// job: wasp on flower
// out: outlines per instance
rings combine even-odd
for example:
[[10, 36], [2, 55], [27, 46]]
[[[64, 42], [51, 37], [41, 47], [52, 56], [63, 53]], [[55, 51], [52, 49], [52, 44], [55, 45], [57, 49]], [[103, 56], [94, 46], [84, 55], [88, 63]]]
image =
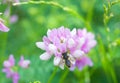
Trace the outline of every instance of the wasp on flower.
[[47, 36], [44, 36], [43, 38], [43, 42], [36, 42], [37, 47], [43, 50], [45, 50], [45, 52], [44, 53], [40, 55], [40, 59], [43, 60], [47, 60], [51, 58], [53, 55], [54, 57], [54, 64], [55, 66], [59, 66], [62, 69], [64, 69], [64, 65], [66, 65], [70, 70], [74, 70], [75, 67], [78, 67], [79, 70], [82, 70], [83, 67], [87, 65], [92, 66], [93, 64], [90, 58], [86, 55], [90, 50], [92, 48], [96, 45], [97, 42], [96, 41], [93, 33], [89, 32], [88, 33], [86, 29], [78, 29], [78, 31], [75, 27], [71, 32], [70, 29], [66, 28], [65, 29], [62, 25], [62, 27], [56, 29], [48, 30], [47, 32]]

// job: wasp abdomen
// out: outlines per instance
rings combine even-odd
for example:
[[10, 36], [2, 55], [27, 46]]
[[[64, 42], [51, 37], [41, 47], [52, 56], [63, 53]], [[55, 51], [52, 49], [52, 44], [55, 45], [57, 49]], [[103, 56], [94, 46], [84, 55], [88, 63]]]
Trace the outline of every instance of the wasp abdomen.
[[71, 66], [71, 61], [70, 63], [69, 56], [66, 54], [68, 53], [63, 53], [62, 56], [65, 61], [66, 66], [69, 67]]
[[71, 62], [69, 60], [65, 60], [65, 62], [66, 66], [70, 67], [71, 66]]

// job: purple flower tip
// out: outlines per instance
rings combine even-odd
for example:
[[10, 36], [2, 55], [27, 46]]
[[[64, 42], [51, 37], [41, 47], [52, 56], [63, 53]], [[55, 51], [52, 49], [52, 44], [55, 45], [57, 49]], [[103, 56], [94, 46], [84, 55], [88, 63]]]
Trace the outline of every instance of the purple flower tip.
[[30, 63], [30, 60], [24, 60], [24, 57], [22, 55], [21, 58], [19, 62], [19, 66], [23, 67], [24, 68], [28, 68]]
[[7, 32], [9, 31], [9, 28], [4, 25], [1, 19], [0, 20], [0, 31]]
[[12, 80], [13, 78], [13, 83], [18, 83], [19, 78], [20, 78], [18, 73], [16, 72], [14, 72], [13, 75]]
[[4, 61], [3, 66], [4, 64], [4, 67], [10, 68], [8, 67], [13, 67], [15, 63], [14, 56], [12, 55], [10, 55], [8, 60]]
[[17, 22], [18, 18], [18, 16], [16, 15], [12, 15], [10, 18], [10, 23], [14, 23]]

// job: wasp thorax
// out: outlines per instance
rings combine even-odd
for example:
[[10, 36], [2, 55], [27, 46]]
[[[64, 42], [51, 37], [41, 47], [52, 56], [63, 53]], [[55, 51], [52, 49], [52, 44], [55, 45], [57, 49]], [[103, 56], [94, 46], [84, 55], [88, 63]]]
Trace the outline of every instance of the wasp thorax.
[[68, 59], [68, 57], [67, 53], [63, 53], [63, 55], [62, 53], [63, 59]]

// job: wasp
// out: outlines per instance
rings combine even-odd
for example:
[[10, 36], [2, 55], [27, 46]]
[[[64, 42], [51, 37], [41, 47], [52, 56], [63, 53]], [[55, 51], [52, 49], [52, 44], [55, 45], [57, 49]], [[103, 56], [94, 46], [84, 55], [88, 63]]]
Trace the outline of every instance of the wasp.
[[71, 64], [70, 60], [69, 59], [69, 55], [68, 57], [67, 53], [63, 53], [62, 56], [62, 57], [65, 61], [66, 66], [70, 68]]

